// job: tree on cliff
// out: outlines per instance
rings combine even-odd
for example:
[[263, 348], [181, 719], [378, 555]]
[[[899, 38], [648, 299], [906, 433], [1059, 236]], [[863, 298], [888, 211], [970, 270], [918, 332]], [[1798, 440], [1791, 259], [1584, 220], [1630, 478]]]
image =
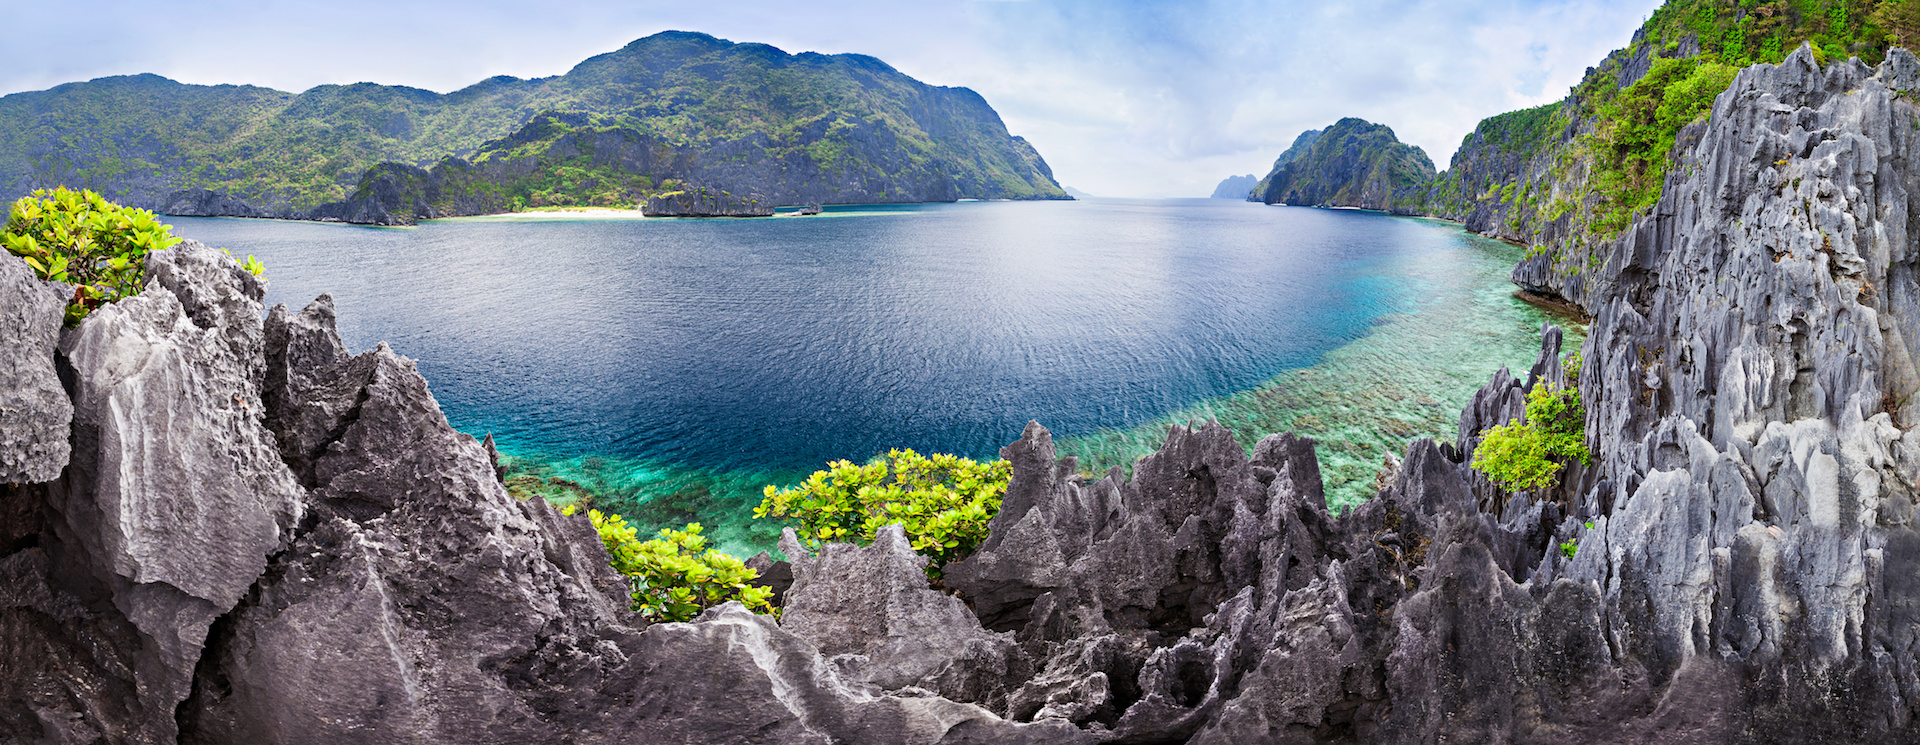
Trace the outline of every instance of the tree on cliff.
[[1911, 49], [1920, 48], [1920, 0], [1882, 0], [1871, 16], [1872, 20], [1889, 34], [1893, 44]]

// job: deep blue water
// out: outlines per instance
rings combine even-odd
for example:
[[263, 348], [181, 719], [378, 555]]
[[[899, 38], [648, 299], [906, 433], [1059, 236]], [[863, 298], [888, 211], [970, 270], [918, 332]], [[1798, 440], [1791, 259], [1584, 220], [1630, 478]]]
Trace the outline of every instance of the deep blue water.
[[1098, 200], [1085, 202], [973, 203], [837, 211], [821, 217], [723, 220], [487, 219], [437, 221], [407, 229], [228, 219], [172, 218], [177, 233], [264, 260], [271, 280], [268, 301], [300, 308], [322, 291], [334, 294], [344, 341], [357, 352], [383, 340], [418, 363], [453, 425], [477, 435], [492, 431], [506, 451], [554, 456], [615, 455], [710, 469], [812, 469], [833, 458], [862, 459], [895, 446], [986, 457], [1037, 418], [1061, 437], [1132, 425], [1188, 404], [1245, 390], [1364, 335], [1381, 315], [1404, 307], [1409, 279], [1391, 273], [1406, 255], [1464, 250], [1458, 227], [1363, 212], [1278, 208], [1227, 200]]

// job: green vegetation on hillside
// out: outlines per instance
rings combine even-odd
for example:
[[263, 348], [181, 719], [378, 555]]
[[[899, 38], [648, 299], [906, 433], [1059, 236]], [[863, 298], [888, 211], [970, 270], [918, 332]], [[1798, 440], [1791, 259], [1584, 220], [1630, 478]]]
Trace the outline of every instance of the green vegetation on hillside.
[[1891, 15], [1898, 16], [1914, 0], [1783, 0], [1759, 1], [1671, 0], [1655, 11], [1636, 36], [1639, 44], [1649, 44], [1664, 56], [1677, 56], [1684, 39], [1692, 35], [1702, 55], [1710, 55], [1714, 61], [1739, 67], [1755, 63], [1777, 64], [1804, 42], [1810, 44], [1824, 65], [1856, 55], [1869, 64], [1878, 64], [1893, 41], [1878, 19]]
[[1536, 252], [1552, 255], [1556, 272], [1564, 275], [1597, 265], [1603, 253], [1597, 247], [1616, 237], [1660, 197], [1681, 129], [1708, 116], [1718, 94], [1726, 90], [1742, 67], [1755, 63], [1780, 63], [1804, 42], [1818, 63], [1833, 64], [1855, 55], [1868, 64], [1878, 63], [1892, 45], [1920, 23], [1920, 0], [1736, 0], [1672, 0], [1655, 11], [1635, 35], [1633, 43], [1599, 63], [1562, 102], [1487, 118], [1465, 138], [1450, 167], [1427, 191], [1423, 212], [1469, 221], [1475, 228], [1533, 244]]
[[[297, 95], [246, 86], [191, 86], [150, 75], [104, 79], [0, 97], [0, 183], [87, 187], [122, 201], [155, 202], [176, 189], [207, 187], [286, 214], [349, 198], [369, 168], [387, 161], [425, 168], [447, 157], [472, 158], [487, 142], [508, 136], [541, 111], [592, 112], [618, 118], [620, 125], [676, 145], [705, 151], [732, 142], [763, 149], [775, 158], [800, 157], [828, 172], [947, 174], [966, 198], [1064, 198], [1044, 163], [1025, 141], [1009, 135], [995, 111], [970, 90], [925, 85], [868, 56], [788, 54], [763, 44], [733, 44], [701, 34], [666, 31], [585, 61], [563, 76], [533, 80], [497, 77], [451, 94], [367, 83], [321, 86]], [[543, 184], [527, 184], [528, 198], [567, 199], [578, 192], [590, 200], [626, 199], [635, 182], [610, 184], [607, 173], [574, 162], [555, 165]]]
[[1677, 133], [1683, 126], [1707, 116], [1717, 95], [1731, 83], [1738, 69], [1704, 58], [1675, 59], [1655, 59], [1648, 74], [1623, 90], [1604, 89], [1589, 101], [1597, 114], [1597, 125], [1590, 141], [1594, 159], [1590, 186], [1598, 195], [1588, 230], [1607, 236], [1616, 235], [1630, 224], [1633, 214], [1658, 201]]
[[1420, 193], [1435, 176], [1432, 162], [1420, 148], [1400, 142], [1389, 127], [1350, 117], [1342, 119], [1321, 133], [1303, 133], [1277, 163], [1276, 168], [1255, 187], [1254, 197], [1266, 203], [1301, 205], [1334, 204], [1390, 210], [1419, 201]]
[[1463, 141], [1463, 148], [1471, 143], [1476, 136], [1508, 153], [1529, 157], [1540, 152], [1553, 141], [1553, 135], [1568, 124], [1560, 103], [1551, 103], [1536, 107], [1509, 112], [1483, 120], [1473, 133], [1469, 133]]

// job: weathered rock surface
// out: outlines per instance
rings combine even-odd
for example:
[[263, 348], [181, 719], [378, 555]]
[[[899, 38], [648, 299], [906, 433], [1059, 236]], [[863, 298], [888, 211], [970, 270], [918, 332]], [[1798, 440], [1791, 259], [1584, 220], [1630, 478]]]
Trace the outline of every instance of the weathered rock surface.
[[872, 545], [861, 549], [847, 544], [829, 544], [819, 556], [808, 556], [790, 528], [783, 536], [780, 548], [792, 559], [793, 578], [780, 626], [814, 645], [822, 654], [830, 657], [847, 679], [893, 692], [912, 686], [955, 700], [996, 707], [1005, 701], [1007, 683], [1024, 679], [1030, 673], [1010, 634], [988, 634], [962, 600], [928, 589], [925, 558], [913, 551], [900, 525], [880, 528]]
[[57, 482], [13, 491], [9, 498], [32, 532], [17, 529], [6, 562], [12, 575], [7, 614], [28, 633], [8, 648], [29, 658], [9, 677], [37, 694], [7, 701], [14, 724], [38, 718], [49, 739], [104, 737], [113, 741], [170, 742], [174, 737], [172, 711], [185, 698], [210, 625], [238, 602], [266, 565], [268, 555], [281, 549], [302, 512], [300, 491], [259, 421], [261, 283], [222, 253], [190, 241], [148, 257], [149, 288], [139, 295], [96, 310], [58, 346], [72, 373], [72, 460]]
[[9, 342], [0, 348], [0, 483], [40, 483], [55, 480], [66, 465], [70, 450], [68, 433], [74, 407], [61, 386], [53, 363], [66, 300], [58, 289], [37, 279], [32, 269], [21, 259], [6, 253], [0, 256], [0, 338]]
[[[1159, 452], [1089, 483], [1036, 423], [1002, 451], [1014, 474], [988, 540], [943, 575], [960, 598], [932, 589], [898, 528], [864, 548], [830, 545], [814, 556], [786, 540], [792, 575], [780, 621], [725, 604], [690, 622], [640, 626], [589, 525], [506, 495], [482, 444], [449, 428], [414, 366], [385, 347], [348, 356], [334, 331], [330, 300], [259, 319], [259, 284], [221, 254], [190, 243], [153, 257], [146, 293], [100, 311], [59, 342], [72, 374], [74, 453], [53, 483], [0, 486], [0, 741], [36, 742], [396, 742], [961, 743], [1920, 742], [1920, 536], [1913, 524], [1920, 453], [1902, 408], [1920, 384], [1910, 346], [1920, 295], [1910, 220], [1920, 61], [1897, 51], [1876, 71], [1851, 62], [1820, 70], [1805, 52], [1743, 72], [1707, 122], [1689, 127], [1667, 196], [1568, 289], [1596, 312], [1577, 381], [1567, 379], [1559, 331], [1545, 328], [1540, 356], [1523, 378], [1501, 371], [1469, 401], [1455, 442], [1414, 441], [1375, 499], [1338, 518], [1327, 513], [1311, 441], [1274, 434], [1248, 454], [1217, 424], [1173, 428]], [[1506, 494], [1467, 468], [1484, 429], [1522, 416], [1528, 389], [1578, 384], [1596, 460], [1540, 494]], [[45, 343], [4, 337], [0, 360]]]
[[704, 188], [696, 188], [690, 190], [661, 194], [648, 198], [642, 206], [642, 213], [649, 217], [765, 217], [774, 214], [774, 205], [755, 197], [738, 197], [724, 191]]
[[159, 211], [163, 214], [177, 216], [218, 216], [260, 218], [274, 216], [268, 212], [230, 195], [204, 188], [178, 190], [167, 197]]

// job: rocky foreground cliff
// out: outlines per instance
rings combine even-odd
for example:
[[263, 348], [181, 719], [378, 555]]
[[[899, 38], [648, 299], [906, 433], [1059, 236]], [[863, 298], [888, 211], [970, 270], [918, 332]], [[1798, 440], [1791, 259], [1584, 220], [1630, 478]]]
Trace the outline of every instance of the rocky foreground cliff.
[[[1564, 286], [1596, 313], [1577, 380], [1566, 380], [1558, 330], [1546, 328], [1538, 361], [1522, 378], [1500, 371], [1472, 398], [1454, 442], [1416, 441], [1381, 475], [1381, 493], [1346, 516], [1327, 513], [1311, 442], [1279, 433], [1247, 453], [1218, 425], [1173, 428], [1164, 447], [1123, 472], [1085, 479], [1037, 423], [1002, 451], [1014, 473], [989, 539], [931, 590], [902, 535], [887, 529], [871, 547], [833, 545], [817, 556], [786, 539], [792, 579], [779, 620], [723, 605], [691, 623], [642, 624], [586, 521], [507, 496], [482, 445], [450, 429], [414, 365], [385, 346], [353, 355], [339, 343], [330, 300], [265, 312], [261, 283], [218, 252], [190, 242], [149, 257], [149, 289], [60, 331], [61, 290], [34, 281], [21, 261], [0, 256], [0, 606], [0, 742], [1352, 743], [1795, 743], [1920, 741], [1920, 533], [1913, 525], [1920, 447], [1907, 423], [1919, 283], [1912, 239], [1920, 62], [1900, 51], [1877, 68], [1797, 60], [1746, 69], [1685, 140], [1687, 157], [1659, 203]], [[1503, 494], [1467, 468], [1484, 428], [1519, 417], [1531, 386], [1573, 384], [1584, 392], [1593, 462], [1544, 494]]]

